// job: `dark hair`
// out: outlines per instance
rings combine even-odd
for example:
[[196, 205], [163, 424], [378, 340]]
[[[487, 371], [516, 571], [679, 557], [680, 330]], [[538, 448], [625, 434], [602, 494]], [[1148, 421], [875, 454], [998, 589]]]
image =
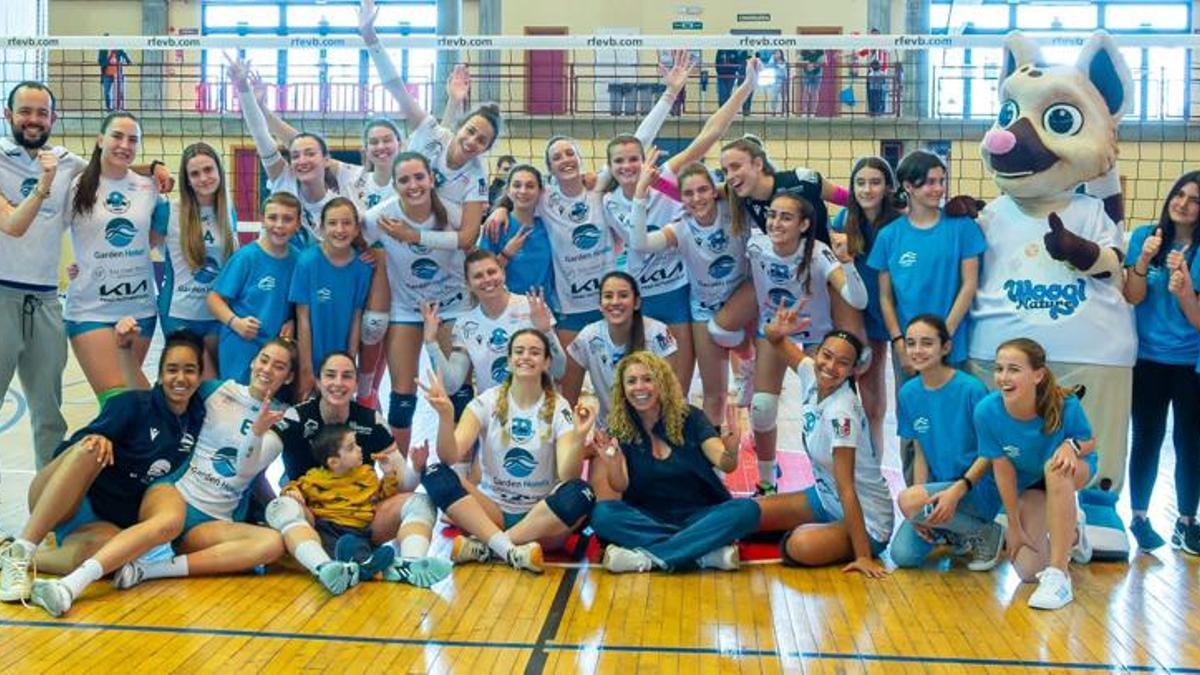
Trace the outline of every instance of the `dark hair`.
[[905, 156], [899, 164], [896, 171], [897, 187], [897, 196], [903, 203], [908, 204], [908, 196], [903, 183], [909, 183], [915, 187], [920, 187], [924, 185], [927, 179], [928, 172], [936, 168], [947, 170], [946, 164], [938, 155], [926, 150], [914, 150]]
[[[681, 169], [676, 175], [676, 183], [679, 190], [682, 191], [685, 181], [690, 178], [697, 176], [702, 177], [713, 189], [715, 193], [718, 190], [717, 185], [709, 169], [703, 164], [699, 162], [692, 162]], [[730, 229], [733, 236], [740, 237], [742, 233], [742, 224], [739, 218], [731, 218], [731, 224]], [[732, 191], [726, 188], [726, 200]], [[720, 199], [720, 194], [715, 194], [714, 199]]]
[[290, 192], [284, 191], [274, 191], [263, 202], [262, 210], [265, 216], [266, 208], [271, 205], [280, 205], [295, 210], [298, 221], [303, 217], [303, 207], [298, 197]]
[[9, 92], [7, 98], [7, 108], [11, 111], [14, 105], [17, 92], [22, 89], [32, 89], [38, 91], [43, 91], [48, 94], [51, 102], [51, 111], [55, 112], [57, 104], [56, 98], [52, 90], [45, 84], [41, 82], [33, 80], [25, 80], [16, 84]]
[[[854, 350], [854, 366], [858, 367], [862, 360], [865, 348], [864, 344], [860, 338], [853, 333], [842, 329], [834, 329], [825, 334], [821, 340], [820, 345], [824, 345], [829, 339], [833, 338], [842, 339], [851, 345]], [[857, 383], [853, 368], [847, 378], [847, 380], [850, 384], [851, 389], [857, 393]]]
[[340, 423], [323, 426], [315, 435], [310, 446], [313, 459], [322, 467], [327, 468], [329, 460], [337, 456], [344, 440], [348, 434], [354, 434], [354, 430], [349, 425]]
[[356, 205], [353, 201], [346, 197], [338, 196], [327, 202], [322, 208], [320, 216], [320, 227], [324, 229], [325, 220], [327, 215], [332, 209], [342, 207], [348, 207], [353, 215], [353, 219], [356, 225], [361, 229], [361, 223]]
[[349, 360], [352, 364], [356, 361], [349, 353], [343, 350], [336, 350], [326, 354], [319, 363], [317, 371], [318, 380], [320, 371], [324, 369], [330, 360], [335, 357], [343, 357]]
[[544, 152], [544, 160], [546, 164], [548, 172], [553, 175], [551, 164], [551, 158], [550, 154], [552, 146], [561, 141], [566, 141], [571, 144], [581, 162], [582, 160], [582, 154], [580, 150], [578, 140], [572, 137], [563, 135], [553, 135], [547, 140]]
[[635, 302], [635, 307], [632, 313], [630, 339], [626, 349], [626, 354], [645, 349], [645, 335], [644, 322], [640, 304], [642, 297], [640, 290], [635, 278], [626, 272], [614, 270], [609, 272], [602, 277], [600, 285], [601, 295], [605, 286], [610, 280], [615, 279], [625, 282], [631, 287]]
[[206, 247], [200, 213], [199, 198], [187, 176], [187, 167], [191, 160], [201, 156], [210, 158], [215, 164], [220, 181], [214, 199], [213, 206], [215, 218], [215, 228], [220, 232], [223, 256], [227, 261], [235, 249], [236, 237], [231, 226], [230, 207], [227, 189], [226, 175], [218, 152], [206, 142], [196, 142], [186, 147], [181, 155], [180, 166], [180, 195], [178, 221], [182, 252], [185, 260], [192, 270], [198, 270], [204, 267], [206, 259]]
[[293, 379], [279, 388], [275, 394], [274, 398], [284, 403], [293, 404], [297, 402], [297, 394], [295, 376], [299, 368], [299, 351], [296, 341], [290, 338], [279, 336], [268, 341], [255, 353], [255, 358], [269, 346], [278, 346], [283, 348], [289, 353], [289, 375]]
[[497, 157], [496, 165], [498, 166], [502, 163], [507, 162], [511, 164], [516, 164], [516, 160], [514, 156], [509, 154], [505, 154]]
[[158, 370], [158, 379], [162, 378], [167, 353], [171, 350], [177, 348], [184, 348], [191, 349], [195, 355], [197, 364], [202, 370], [203, 366], [204, 343], [202, 338], [190, 330], [181, 329], [172, 332], [166, 336], [164, 344], [159, 361]]
[[364, 126], [362, 134], [362, 144], [364, 148], [362, 155], [362, 175], [365, 176], [374, 170], [374, 166], [365, 148], [368, 142], [368, 138], [371, 130], [377, 127], [384, 127], [390, 130], [395, 136], [398, 142], [402, 142], [403, 136], [396, 124], [389, 119], [382, 117], [377, 117], [368, 121]]
[[514, 165], [510, 170], [507, 177], [505, 187], [506, 192], [511, 186], [513, 178], [517, 173], [524, 172], [532, 174], [540, 190], [544, 189], [544, 182], [542, 174], [537, 168], [530, 164], [523, 163]]
[[[556, 406], [558, 393], [549, 372], [543, 371], [540, 379], [544, 400], [539, 416], [545, 424], [543, 434], [548, 435], [544, 440], [549, 440], [548, 436]], [[509, 398], [508, 394], [513, 382], [514, 375], [510, 368], [507, 378], [499, 385], [500, 389], [495, 410], [493, 414], [494, 418], [500, 422], [502, 443], [509, 443], [509, 431], [508, 416]], [[540, 331], [533, 328], [523, 328], [514, 332], [509, 339], [506, 352], [511, 362], [512, 352], [517, 339], [526, 335], [535, 335], [541, 342], [546, 359], [551, 359], [551, 347], [549, 339]]]
[[786, 199], [792, 201], [797, 207], [801, 220], [806, 220], [810, 223], [808, 227], [801, 235], [801, 243], [803, 247], [802, 263], [797, 267], [796, 278], [802, 282], [802, 288], [805, 294], [810, 293], [813, 251], [815, 247], [816, 238], [815, 209], [809, 201], [797, 193], [789, 191], [782, 191], [777, 193], [772, 197], [771, 204], [780, 199]]
[[455, 131], [461, 130], [473, 117], [482, 117], [493, 128], [493, 135], [490, 141], [484, 150], [489, 150], [500, 135], [502, 128], [502, 114], [499, 105], [493, 102], [482, 104], [465, 115], [456, 127]]
[[[321, 152], [322, 156], [328, 160], [330, 155], [326, 141], [319, 135], [309, 132], [300, 132], [288, 142], [286, 155], [289, 165], [291, 161], [291, 148], [297, 141], [306, 138], [314, 139], [317, 143]], [[324, 182], [327, 189], [335, 192], [339, 190], [339, 186], [337, 180], [337, 175], [333, 168], [327, 164], [324, 173]]]
[[[874, 241], [880, 230], [893, 220], [901, 215], [895, 203], [895, 196], [898, 185], [892, 168], [886, 161], [877, 156], [868, 156], [859, 159], [854, 163], [850, 176], [850, 196], [844, 220], [844, 231], [848, 238], [849, 253], [854, 256], [868, 254], [872, 250]], [[884, 177], [885, 193], [882, 198], [879, 213], [873, 221], [868, 219], [863, 208], [855, 196], [854, 183], [857, 174], [866, 167], [880, 171]]]
[[[917, 324], [924, 324], [934, 329], [938, 336], [940, 345], [951, 343], [952, 337], [944, 320], [940, 316], [933, 314], [927, 313], [918, 315], [909, 320], [905, 328], [905, 336], [911, 327]], [[943, 365], [949, 365], [949, 353], [942, 357], [941, 361]]]
[[[415, 160], [421, 162], [430, 178], [431, 186], [430, 192], [432, 209], [435, 219], [435, 229], [442, 230], [449, 226], [449, 216], [445, 206], [438, 195], [436, 189], [436, 183], [429, 159], [420, 153], [410, 151], [406, 151], [398, 154], [393, 162], [392, 169], [393, 185], [395, 181], [396, 170], [402, 163]], [[401, 191], [397, 190], [398, 196]]]
[[[1190, 183], [1200, 187], [1200, 171], [1191, 171], [1180, 176], [1175, 182], [1162, 206], [1156, 227], [1161, 230], [1162, 243], [1159, 250], [1151, 260], [1151, 265], [1158, 266], [1164, 265], [1168, 254], [1172, 250], [1177, 233], [1175, 223], [1171, 220], [1169, 210], [1170, 203], [1185, 186]], [[1200, 229], [1194, 228], [1192, 242], [1185, 252], [1189, 268], [1193, 266], [1200, 238]]]
[[[94, 146], [88, 163], [79, 176], [72, 207], [72, 215], [80, 215], [90, 212], [96, 204], [97, 195], [102, 167], [101, 162], [102, 151], [99, 141]], [[109, 114], [103, 119], [100, 129], [100, 135], [106, 133], [112, 122], [118, 119], [129, 119], [140, 126], [136, 117], [128, 112], [118, 111]]]

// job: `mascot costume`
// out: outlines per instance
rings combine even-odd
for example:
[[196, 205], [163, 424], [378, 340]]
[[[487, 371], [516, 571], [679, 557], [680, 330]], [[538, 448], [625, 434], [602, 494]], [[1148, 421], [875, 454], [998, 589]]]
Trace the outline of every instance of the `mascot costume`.
[[1032, 41], [1016, 32], [1006, 39], [998, 90], [1001, 103], [997, 120], [981, 142], [982, 159], [1003, 194], [980, 211], [977, 218], [988, 243], [971, 317], [970, 368], [988, 383], [996, 348], [1007, 339], [1029, 336], [1046, 348], [1049, 366], [1064, 386], [1084, 385], [1083, 405], [1097, 437], [1098, 473], [1079, 498], [1087, 519], [1087, 534], [1097, 559], [1128, 559], [1129, 544], [1115, 506], [1125, 477], [1132, 380], [1137, 344], [1133, 312], [1122, 297], [1123, 207], [1117, 170], [1117, 124], [1132, 93], [1130, 72], [1110, 36], [1098, 32], [1088, 40], [1074, 66], [1046, 66]]

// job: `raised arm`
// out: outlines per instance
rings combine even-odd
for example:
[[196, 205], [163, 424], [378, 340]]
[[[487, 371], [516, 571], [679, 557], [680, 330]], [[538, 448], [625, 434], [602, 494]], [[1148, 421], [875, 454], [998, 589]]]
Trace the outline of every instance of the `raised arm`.
[[802, 330], [809, 324], [809, 320], [800, 318], [799, 313], [804, 301], [800, 301], [793, 307], [778, 307], [764, 330], [767, 339], [785, 358], [790, 368], [795, 369], [810, 358], [805, 353], [802, 347], [787, 338], [791, 335]]
[[379, 11], [373, 0], [363, 0], [358, 12], [360, 34], [367, 46], [367, 50], [376, 68], [382, 84], [401, 106], [401, 114], [412, 129], [420, 124], [430, 115], [408, 91], [404, 82], [382, 44], [375, 30], [375, 22]]
[[470, 360], [468, 355], [459, 350], [453, 350], [449, 356], [444, 353], [438, 340], [440, 324], [436, 302], [422, 303], [421, 312], [423, 319], [423, 330], [424, 348], [434, 367], [435, 371], [439, 374], [446, 389], [450, 391], [457, 391], [466, 380], [470, 370]]
[[746, 77], [729, 98], [715, 113], [708, 118], [700, 131], [688, 146], [667, 161], [667, 166], [671, 173], [676, 173], [690, 163], [702, 160], [712, 146], [719, 141], [725, 134], [745, 102], [753, 93], [758, 74], [762, 67], [761, 61], [756, 57], [750, 59], [746, 65]]
[[631, 236], [631, 245], [634, 251], [640, 253], [650, 253], [677, 246], [678, 242], [673, 232], [664, 228], [649, 234], [647, 221], [648, 215], [648, 204], [647, 200], [650, 186], [657, 182], [660, 174], [655, 165], [660, 153], [656, 146], [652, 146], [643, 162], [633, 201], [633, 222]]
[[235, 87], [242, 109], [244, 122], [254, 142], [261, 161], [270, 179], [274, 179], [283, 174], [287, 166], [287, 162], [280, 153], [274, 139], [269, 132], [267, 122], [250, 86], [248, 67], [244, 60], [229, 60], [227, 56], [228, 66], [227, 71]]
[[470, 90], [470, 75], [466, 64], [456, 64], [447, 82], [447, 100], [440, 124], [448, 128], [454, 128], [466, 112], [466, 104]]

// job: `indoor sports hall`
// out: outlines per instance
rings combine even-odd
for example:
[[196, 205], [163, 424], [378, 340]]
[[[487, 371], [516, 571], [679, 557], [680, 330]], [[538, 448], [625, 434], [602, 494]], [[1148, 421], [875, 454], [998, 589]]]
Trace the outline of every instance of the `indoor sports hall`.
[[[557, 2], [501, 0], [25, 0], [0, 8], [0, 95], [7, 96], [0, 154], [0, 601], [0, 672], [831, 673], [1200, 672], [1200, 522], [1200, 294], [1200, 260], [1189, 266], [1200, 240], [1199, 5], [1189, 0], [848, 0], [842, 3], [716, 0]], [[595, 532], [604, 502], [697, 501], [679, 475], [652, 467], [693, 448], [687, 478], [763, 520], [677, 565], [644, 537], [626, 544]], [[337, 421], [308, 420], [301, 401], [329, 419], [327, 363], [347, 351], [353, 405], [386, 439], [370, 448], [357, 421], [339, 430], [359, 444], [374, 496], [359, 528], [327, 522], [289, 460], [288, 420], [313, 472], [338, 476], [344, 448], [316, 449]], [[907, 311], [929, 287], [903, 271], [943, 245], [928, 242], [880, 268], [888, 220], [864, 236], [864, 157], [898, 207], [877, 207], [914, 232], [928, 194], [932, 228], [971, 227], [980, 245], [927, 274], [954, 280], [944, 310]], [[654, 300], [652, 288], [685, 269], [697, 174], [744, 245], [748, 261], [711, 260], [711, 283], [741, 264], [750, 314], [725, 327], [737, 290], [698, 315], [695, 277]], [[224, 280], [240, 253], [257, 248], [287, 260], [341, 256], [366, 271], [346, 314], [317, 314], [320, 303], [351, 303], [339, 289], [315, 288], [312, 303], [261, 279]], [[190, 235], [180, 234], [202, 180], [190, 171], [199, 143], [209, 148], [220, 183], [215, 203], [232, 235], [219, 262], [197, 234], [200, 318], [168, 316]], [[558, 467], [515, 518], [498, 494], [545, 468], [517, 442], [548, 438], [507, 424], [527, 376]], [[503, 296], [524, 303], [524, 329], [486, 333], [461, 317], [489, 316], [472, 265], [496, 263]], [[946, 493], [979, 494], [987, 481], [992, 508], [967, 536], [937, 528]], [[965, 409], [962, 468], [940, 475], [929, 425]], [[619, 346], [608, 289], [616, 269], [632, 288], [635, 328]], [[923, 418], [908, 404], [941, 377], [972, 379], [971, 399], [943, 396]], [[169, 425], [180, 460], [126, 469], [123, 443], [150, 452]], [[525, 243], [553, 209], [567, 223], [571, 256]], [[219, 420], [246, 445], [214, 449], [212, 482], [189, 471]], [[1025, 434], [1055, 439], [1025, 482], [1019, 447]], [[802, 204], [798, 253], [778, 253], [788, 204]], [[986, 455], [980, 398], [1010, 417]], [[635, 398], [634, 368], [653, 379], [657, 427]], [[508, 356], [490, 375], [467, 358], [470, 340]], [[913, 327], [931, 312], [936, 353], [923, 367]], [[251, 344], [242, 376], [226, 375], [226, 338]], [[658, 526], [699, 539], [734, 526], [717, 520]], [[243, 309], [246, 293], [283, 311], [274, 329]], [[1062, 575], [1066, 595], [1052, 608], [1037, 599], [1048, 572]], [[329, 213], [343, 205], [356, 233], [339, 249]], [[727, 153], [746, 157], [767, 194], [739, 193], [745, 172]], [[461, 500], [485, 502], [486, 535], [467, 524]], [[441, 298], [398, 314], [398, 299], [432, 286]], [[1027, 242], [1003, 235], [1016, 212], [1039, 227]], [[1105, 237], [1089, 237], [1064, 205], [1107, 223]], [[172, 328], [205, 325], [210, 339], [180, 347]], [[130, 241], [144, 244], [135, 273], [114, 270]], [[593, 278], [580, 280], [598, 239], [612, 248]], [[366, 337], [380, 279], [385, 296], [377, 338]], [[228, 518], [203, 507], [236, 482]], [[565, 311], [566, 285], [592, 299], [583, 314]], [[535, 176], [539, 207], [523, 205], [517, 178]], [[1119, 319], [1069, 323], [1100, 301]], [[100, 430], [125, 405], [124, 442]], [[901, 534], [924, 547], [915, 563], [899, 557]], [[1036, 577], [1018, 568], [1013, 546], [1040, 561]], [[811, 564], [797, 542], [835, 542]], [[1004, 313], [1008, 341], [978, 337]], [[519, 537], [548, 518], [561, 527], [554, 536]], [[396, 492], [420, 495], [429, 513], [398, 505]], [[1054, 259], [1056, 283], [1038, 281], [1037, 261]], [[884, 505], [874, 511], [862, 472], [870, 470]], [[411, 557], [412, 521], [433, 529]], [[419, 257], [397, 280], [394, 249]], [[533, 358], [515, 351], [523, 333], [538, 334]], [[189, 375], [172, 375], [181, 351], [196, 355]], [[316, 353], [334, 322], [344, 344]], [[1026, 525], [1014, 536], [1004, 505], [1012, 503]], [[829, 401], [850, 401], [851, 417], [831, 417]], [[428, 229], [407, 209], [428, 198]], [[644, 466], [660, 480], [648, 493], [635, 474]], [[1036, 346], [1011, 367], [1016, 337]], [[552, 273], [554, 289], [513, 283]], [[794, 281], [807, 298], [761, 286]], [[169, 382], [191, 382], [177, 410]], [[265, 371], [290, 357], [282, 386]], [[153, 316], [126, 313], [140, 292]], [[915, 154], [929, 159], [915, 179], [905, 168]], [[653, 255], [680, 260], [647, 275]], [[458, 275], [434, 276], [443, 252]], [[67, 469], [100, 478], [68, 484]], [[428, 560], [437, 577], [411, 580]]]

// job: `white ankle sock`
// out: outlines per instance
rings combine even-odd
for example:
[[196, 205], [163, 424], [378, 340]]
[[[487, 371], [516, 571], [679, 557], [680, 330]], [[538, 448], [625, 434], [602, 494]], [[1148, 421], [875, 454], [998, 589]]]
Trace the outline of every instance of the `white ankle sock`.
[[99, 562], [90, 557], [71, 573], [61, 579], [62, 583], [70, 590], [73, 598], [78, 598], [87, 586], [101, 578], [104, 572]]
[[38, 545], [25, 539], [18, 538], [13, 541], [14, 553], [20, 553], [24, 559], [30, 559], [35, 555]]
[[148, 579], [165, 578], [184, 577], [188, 576], [188, 564], [186, 555], [179, 555], [171, 558], [142, 565], [143, 573], [143, 580]]
[[506, 532], [499, 532], [491, 537], [487, 543], [489, 549], [495, 553], [502, 560], [507, 559], [508, 553], [514, 546]]
[[398, 558], [408, 560], [425, 557], [428, 553], [430, 546], [430, 541], [427, 537], [417, 534], [411, 534], [406, 536], [399, 542], [398, 553]]
[[758, 460], [757, 464], [759, 475], [759, 482], [765, 483], [771, 485], [776, 485], [776, 468], [777, 464], [776, 460]]
[[316, 574], [317, 568], [322, 564], [331, 560], [330, 556], [326, 553], [319, 541], [307, 540], [300, 543], [293, 554], [294, 558], [313, 574]]

